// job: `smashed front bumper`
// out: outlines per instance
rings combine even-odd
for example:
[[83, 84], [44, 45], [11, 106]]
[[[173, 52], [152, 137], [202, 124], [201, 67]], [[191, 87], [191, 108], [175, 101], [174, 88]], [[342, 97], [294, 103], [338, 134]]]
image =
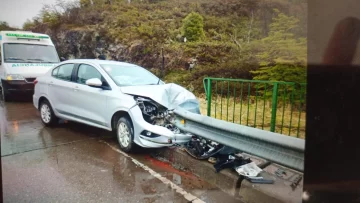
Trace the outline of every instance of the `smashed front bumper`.
[[193, 135], [189, 134], [179, 133], [175, 133], [165, 127], [150, 124], [144, 120], [142, 113], [140, 108], [137, 105], [131, 108], [129, 112], [131, 116], [133, 124], [134, 130], [134, 142], [140, 146], [148, 148], [156, 148], [177, 145], [181, 145], [186, 143], [190, 141]]

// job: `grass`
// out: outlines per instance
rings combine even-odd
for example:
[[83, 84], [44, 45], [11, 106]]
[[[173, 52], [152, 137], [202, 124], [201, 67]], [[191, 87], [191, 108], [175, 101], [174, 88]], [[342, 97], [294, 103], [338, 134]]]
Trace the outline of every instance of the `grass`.
[[[270, 131], [271, 115], [271, 102], [269, 101], [264, 103], [264, 101], [260, 101], [256, 102], [252, 101], [248, 104], [248, 100], [243, 100], [242, 103], [236, 101], [234, 104], [234, 99], [230, 98], [228, 102], [226, 98], [222, 98], [222, 107], [221, 104], [221, 97], [216, 100], [212, 98], [211, 113], [211, 117], [239, 124], [257, 128], [265, 130]], [[301, 112], [297, 109], [291, 109], [290, 105], [283, 106], [279, 105], [277, 109], [276, 122], [275, 132], [282, 134], [301, 138], [305, 140], [305, 128], [306, 112], [302, 111]], [[201, 107], [201, 112], [203, 115], [207, 115], [207, 102], [204, 96], [200, 96], [199, 99]]]
[[[265, 102], [261, 99], [263, 95], [259, 95], [259, 99], [256, 105], [256, 101], [253, 96], [249, 104], [247, 99], [244, 99], [241, 104], [238, 97], [234, 104], [234, 100], [231, 95], [228, 103], [225, 97], [222, 100], [222, 108], [220, 107], [221, 101], [220, 97], [215, 101], [216, 93], [213, 94], [211, 109], [211, 117], [247, 126], [254, 127], [268, 131], [270, 131], [271, 123], [271, 98]], [[305, 139], [305, 132], [306, 116], [305, 107], [302, 107], [302, 111], [296, 108], [291, 109], [291, 105], [287, 104], [284, 109], [282, 105], [277, 106], [275, 132], [281, 134], [297, 137]], [[182, 81], [188, 71], [172, 71], [166, 77], [166, 81], [175, 81], [175, 83]], [[196, 94], [200, 102], [201, 112], [203, 115], [207, 115], [207, 102], [205, 98], [205, 94]], [[278, 99], [279, 103], [283, 101], [283, 95], [280, 90]], [[285, 102], [289, 102], [289, 98], [287, 98]], [[190, 87], [186, 88], [192, 91]], [[221, 91], [219, 86], [218, 92]], [[215, 106], [216, 108], [216, 116], [215, 113]]]

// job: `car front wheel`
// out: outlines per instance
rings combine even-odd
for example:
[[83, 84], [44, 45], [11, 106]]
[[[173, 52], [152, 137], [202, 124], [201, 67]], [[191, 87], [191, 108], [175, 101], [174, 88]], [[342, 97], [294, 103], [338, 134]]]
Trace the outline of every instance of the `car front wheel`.
[[45, 100], [41, 102], [40, 107], [40, 114], [42, 123], [46, 126], [53, 126], [58, 122], [58, 118], [56, 117], [50, 104], [47, 100]]
[[130, 119], [127, 117], [122, 117], [118, 120], [117, 127], [117, 136], [118, 140], [121, 150], [125, 152], [129, 152], [133, 150], [134, 146], [135, 145], [133, 141], [134, 139], [134, 132]]

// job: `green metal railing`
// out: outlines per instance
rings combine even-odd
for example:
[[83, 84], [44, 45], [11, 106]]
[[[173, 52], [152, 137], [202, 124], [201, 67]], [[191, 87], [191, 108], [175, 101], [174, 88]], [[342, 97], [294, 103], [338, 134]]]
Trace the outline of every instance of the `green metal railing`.
[[306, 83], [278, 82], [251, 80], [236, 79], [216, 78], [206, 78], [203, 79], [207, 102], [207, 115], [219, 119], [248, 126], [296, 137], [305, 138], [306, 96]]

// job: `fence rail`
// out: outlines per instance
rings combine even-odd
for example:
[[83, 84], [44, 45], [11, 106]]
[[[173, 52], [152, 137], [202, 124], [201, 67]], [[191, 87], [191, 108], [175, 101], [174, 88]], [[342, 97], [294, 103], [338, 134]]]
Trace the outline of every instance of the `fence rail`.
[[305, 138], [305, 120], [306, 114], [305, 110], [306, 104], [306, 83], [278, 82], [251, 80], [236, 79], [216, 78], [210, 78], [208, 77], [203, 79], [207, 102], [207, 115], [211, 117], [230, 122], [270, 131], [282, 134], [301, 138]]
[[300, 171], [304, 171], [304, 158], [305, 140], [289, 136], [284, 136], [280, 134], [262, 130], [221, 120], [193, 113], [179, 107], [174, 111], [176, 115], [175, 124], [178, 128], [184, 131], [209, 139], [227, 146], [232, 147], [246, 153], [261, 157], [269, 161], [294, 169]]

